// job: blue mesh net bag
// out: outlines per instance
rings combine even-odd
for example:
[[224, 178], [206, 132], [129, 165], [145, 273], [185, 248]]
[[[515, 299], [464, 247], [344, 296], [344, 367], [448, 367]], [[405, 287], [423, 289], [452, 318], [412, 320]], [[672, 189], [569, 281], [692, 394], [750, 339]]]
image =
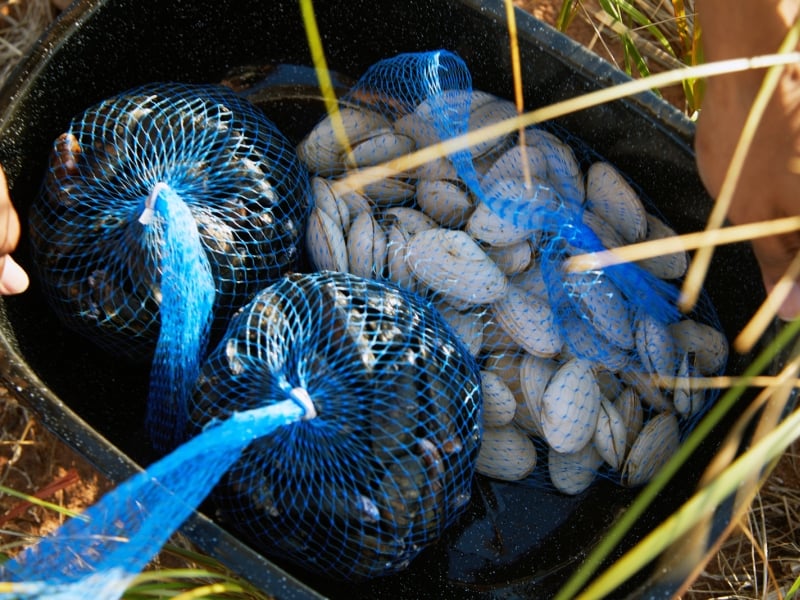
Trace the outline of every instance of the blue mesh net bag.
[[341, 273], [325, 272], [311, 275], [291, 275], [258, 295], [232, 322], [224, 338], [203, 367], [190, 408], [192, 424], [199, 432], [212, 420], [278, 402], [297, 389], [311, 398], [317, 417], [255, 441], [223, 479], [213, 497], [230, 524], [268, 554], [282, 556], [310, 570], [349, 580], [401, 571], [416, 554], [442, 533], [467, 506], [480, 435], [480, 378], [477, 366], [461, 341], [433, 307], [397, 286]]
[[66, 598], [93, 585], [115, 597], [216, 484], [214, 496], [235, 527], [266, 553], [299, 563], [307, 569], [339, 579], [356, 580], [400, 571], [462, 514], [469, 500], [480, 437], [481, 388], [478, 367], [460, 340], [432, 306], [397, 286], [342, 273], [290, 274], [261, 292], [236, 315], [216, 348], [210, 354], [197, 381], [190, 408], [194, 437], [144, 472], [114, 490], [77, 519], [0, 569], [0, 576], [55, 595], [60, 585]]
[[708, 301], [690, 315], [682, 315], [676, 307], [679, 285], [689, 262], [685, 252], [582, 272], [566, 268], [572, 257], [675, 234], [629, 179], [613, 165], [553, 124], [472, 139], [468, 146], [408, 167], [401, 162], [408, 153], [497, 124], [518, 114], [514, 103], [473, 88], [469, 72], [459, 57], [446, 51], [394, 56], [372, 66], [339, 104], [345, 136], [337, 135], [334, 116], [325, 117], [298, 145], [298, 155], [310, 171], [315, 202], [305, 240], [312, 265], [393, 281], [430, 299], [462, 337], [481, 367], [485, 396], [484, 435], [477, 471], [487, 476], [578, 494], [600, 476], [630, 487], [644, 484], [671, 455], [716, 394], [692, 387], [691, 378], [722, 373], [729, 348]]
[[210, 332], [223, 331], [231, 314], [269, 283], [296, 266], [310, 205], [307, 175], [286, 138], [259, 110], [223, 86], [153, 83], [108, 99], [78, 115], [54, 144], [43, 188], [30, 213], [30, 233], [33, 257], [44, 294], [64, 323], [109, 351], [134, 360], [154, 360], [149, 420], [155, 444], [164, 451], [179, 441], [181, 406], [196, 376]]
[[[43, 203], [56, 216], [32, 218], [37, 244], [63, 246], [61, 253], [38, 254], [48, 287], [93, 327], [101, 320], [121, 340], [158, 332], [151, 385], [150, 424], [165, 449], [185, 443], [91, 508], [88, 524], [77, 520], [4, 567], [3, 576], [67, 596], [84, 584], [113, 596], [209, 492], [229, 524], [266, 553], [339, 579], [361, 579], [398, 571], [457, 518], [468, 502], [472, 473], [578, 495], [601, 476], [627, 486], [641, 486], [661, 467], [714, 397], [692, 386], [692, 376], [719, 374], [726, 364], [727, 346], [708, 304], [691, 315], [681, 315], [674, 304], [688, 258], [683, 254], [582, 272], [566, 268], [573, 256], [674, 233], [631, 183], [612, 165], [553, 126], [506, 132], [408, 168], [395, 161], [416, 150], [497, 123], [517, 114], [512, 103], [473, 88], [466, 65], [451, 52], [439, 51], [396, 56], [373, 65], [339, 105], [345, 136], [337, 135], [331, 116], [321, 121], [296, 148], [300, 178], [308, 169], [313, 207], [301, 203], [289, 229], [298, 231], [314, 273], [286, 275], [262, 291], [249, 274], [229, 279], [223, 274], [236, 262], [274, 263], [274, 245], [259, 248], [269, 255], [241, 253], [241, 239], [214, 233], [214, 251], [225, 268], [216, 267], [202, 234], [215, 228], [196, 219], [178, 184], [146, 168], [134, 151], [125, 165], [148, 180], [126, 204], [136, 223], [119, 234], [133, 249], [117, 254], [141, 257], [149, 242], [133, 233], [154, 224], [169, 251], [154, 251], [161, 263], [128, 258], [126, 275], [90, 261], [85, 245], [49, 223], [71, 224], [79, 172], [94, 145], [68, 135], [58, 141]], [[172, 305], [152, 275], [174, 270], [208, 282], [182, 288], [228, 317], [236, 304], [225, 283], [245, 281], [256, 296], [232, 317], [213, 351], [173, 369], [170, 361], [211, 324], [174, 308], [183, 296], [173, 289]], [[150, 148], [158, 164], [172, 155], [149, 142], [158, 131], [171, 151], [195, 125], [212, 140], [251, 138], [218, 119], [161, 117], [170, 127], [139, 128], [153, 116], [134, 109], [111, 119], [96, 109], [97, 128]], [[161, 328], [144, 327], [136, 318], [121, 335], [111, 314], [157, 305]], [[113, 293], [103, 284], [112, 274], [133, 278]], [[226, 143], [212, 143], [211, 164], [230, 154]], [[99, 171], [124, 180], [124, 170], [112, 159]], [[94, 232], [118, 221], [95, 217], [87, 225]], [[140, 135], [115, 131], [118, 117]], [[114, 310], [99, 310], [97, 299], [108, 297]], [[149, 107], [152, 93], [135, 101]]]

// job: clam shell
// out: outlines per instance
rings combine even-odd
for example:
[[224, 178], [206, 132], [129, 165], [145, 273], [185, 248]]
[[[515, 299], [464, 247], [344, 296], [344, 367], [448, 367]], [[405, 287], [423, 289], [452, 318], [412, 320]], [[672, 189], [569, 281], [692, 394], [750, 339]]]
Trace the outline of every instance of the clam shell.
[[596, 479], [599, 467], [603, 464], [603, 459], [593, 445], [590, 444], [578, 451], [570, 453], [560, 453], [551, 448], [548, 452], [548, 469], [551, 481], [555, 488], [564, 494], [576, 495], [586, 490]]
[[[500, 247], [515, 244], [530, 237], [534, 234], [534, 230], [521, 228], [501, 218], [489, 208], [485, 202], [478, 202], [474, 210], [469, 217], [464, 230], [475, 239], [491, 246]], [[489, 194], [498, 194], [500, 188], [496, 185]], [[508, 182], [517, 189], [522, 183]]]
[[584, 202], [585, 188], [583, 172], [572, 149], [555, 135], [537, 128], [527, 128], [525, 132], [525, 143], [541, 150], [545, 157], [547, 165], [547, 180], [561, 197], [580, 203]]
[[692, 378], [693, 372], [691, 367], [688, 353], [684, 353], [676, 375], [677, 379], [673, 388], [673, 404], [677, 412], [684, 418], [689, 418], [697, 414], [701, 409], [705, 402], [705, 394], [702, 388], [696, 388], [692, 384]]
[[669, 330], [681, 352], [694, 354], [694, 365], [701, 374], [709, 376], [721, 373], [727, 362], [729, 348], [727, 340], [724, 334], [715, 328], [691, 319], [685, 319], [669, 326]]
[[[684, 251], [680, 252], [667, 254], [638, 261], [637, 264], [655, 276], [664, 279], [676, 279], [684, 276], [688, 268], [688, 254]], [[676, 236], [676, 232], [655, 216], [648, 212], [647, 217], [648, 230], [646, 240], [663, 239]]]
[[467, 347], [473, 356], [477, 356], [481, 349], [483, 342], [484, 327], [483, 312], [478, 310], [471, 310], [466, 312], [462, 312], [449, 305], [444, 303], [439, 303], [437, 308], [444, 319], [455, 331], [461, 340]]
[[550, 357], [558, 354], [564, 344], [556, 326], [553, 314], [548, 304], [533, 296], [527, 294], [516, 285], [508, 284], [506, 295], [492, 304], [492, 312], [494, 319], [509, 335], [515, 341], [528, 352], [537, 356]]
[[641, 430], [643, 425], [644, 411], [638, 395], [635, 389], [631, 387], [627, 387], [614, 399], [614, 405], [621, 417], [625, 425], [626, 431], [626, 447], [630, 448]]
[[672, 376], [676, 372], [679, 358], [672, 330], [665, 324], [659, 321], [644, 310], [638, 312], [635, 334], [635, 341], [636, 349], [644, 367], [647, 372], [665, 376]]
[[575, 452], [586, 446], [594, 436], [602, 397], [590, 361], [574, 359], [563, 364], [552, 377], [542, 397], [540, 413], [542, 430], [549, 445], [558, 452]]
[[634, 335], [631, 322], [632, 318], [626, 300], [616, 285], [603, 274], [599, 274], [592, 272], [582, 272], [568, 274], [564, 279], [564, 284], [572, 297], [577, 298], [586, 320], [593, 325], [597, 332], [604, 338], [616, 346], [623, 349], [632, 349], [634, 345]]
[[534, 470], [536, 463], [536, 450], [531, 440], [513, 424], [499, 427], [486, 427], [483, 432], [483, 436], [476, 462], [476, 471], [483, 475], [497, 479], [509, 481], [517, 481], [526, 477]]
[[489, 427], [496, 427], [509, 424], [514, 419], [516, 404], [514, 397], [511, 391], [498, 374], [492, 371], [481, 370], [481, 381], [483, 400], [483, 425]]
[[387, 235], [387, 275], [390, 280], [400, 285], [407, 290], [417, 292], [417, 281], [410, 272], [405, 258], [406, 248], [409, 236], [402, 228], [393, 223], [389, 225]]
[[536, 430], [541, 433], [541, 428], [539, 424], [542, 400], [545, 391], [551, 379], [558, 369], [558, 362], [525, 353], [522, 359], [519, 371], [519, 383], [526, 406], [531, 416], [536, 423]]
[[515, 274], [509, 278], [510, 283], [518, 286], [525, 291], [528, 295], [532, 295], [545, 302], [548, 298], [548, 293], [546, 284], [541, 269], [541, 265], [533, 260], [526, 270]]
[[624, 246], [626, 243], [623, 237], [619, 234], [615, 228], [604, 219], [588, 209], [583, 211], [582, 218], [583, 223], [588, 226], [597, 237], [605, 248], [609, 249]]
[[516, 406], [514, 418], [513, 422], [522, 430], [527, 434], [541, 438], [544, 436], [537, 416], [534, 416], [525, 402], [521, 402], [515, 397]]
[[326, 212], [319, 207], [315, 207], [310, 214], [306, 230], [306, 244], [310, 259], [317, 270], [329, 270], [347, 272], [349, 267], [346, 243], [342, 229]]
[[505, 295], [508, 286], [507, 279], [503, 273], [469, 235], [462, 231], [437, 228], [416, 232], [409, 240], [406, 252], [406, 259], [412, 273], [424, 284], [432, 290], [468, 303], [479, 304], [491, 303]]
[[487, 355], [484, 359], [484, 369], [497, 373], [510, 389], [518, 403], [524, 403], [524, 399], [520, 385], [519, 375], [521, 364], [523, 359], [521, 354], [499, 353]]
[[417, 147], [420, 148], [439, 143], [442, 136], [433, 124], [441, 120], [441, 114], [448, 114], [467, 118], [471, 104], [475, 104], [473, 97], [489, 102], [490, 96], [486, 95], [473, 94], [467, 91], [457, 90], [447, 90], [422, 102], [411, 112], [406, 114], [395, 120], [393, 127], [396, 132], [412, 138], [415, 142]]
[[491, 313], [488, 315], [490, 319], [484, 330], [483, 341], [481, 351], [483, 354], [502, 352], [521, 352], [522, 349], [519, 343], [508, 334], [504, 328], [500, 326], [495, 320], [491, 319]]
[[364, 138], [352, 146], [352, 149], [343, 156], [344, 165], [350, 168], [355, 168], [373, 166], [408, 154], [416, 150], [416, 143], [412, 138], [396, 132], [390, 127], [373, 130], [369, 136]]
[[544, 153], [535, 147], [527, 146], [523, 147], [516, 145], [502, 153], [484, 175], [484, 181], [492, 182], [502, 180], [524, 178], [526, 168], [530, 177], [540, 181], [543, 185], [547, 185], [547, 163]]
[[311, 181], [314, 205], [326, 213], [343, 232], [348, 231], [350, 224], [350, 212], [346, 203], [338, 200], [334, 195], [331, 187], [329, 183], [326, 179], [319, 177], [314, 177]]
[[458, 180], [458, 174], [450, 160], [445, 157], [438, 157], [410, 171], [410, 175], [417, 180], [445, 180], [454, 181]]
[[[501, 122], [507, 119], [516, 117], [518, 113], [514, 103], [498, 97], [492, 97], [483, 92], [473, 92], [467, 130], [472, 131]], [[499, 140], [495, 138], [486, 139], [472, 146], [469, 150], [473, 158], [478, 158], [490, 152], [497, 146], [503, 146], [505, 136]]]
[[387, 260], [387, 240], [386, 235], [377, 221], [370, 212], [361, 212], [353, 222], [348, 233], [347, 246], [348, 259], [350, 272], [355, 275], [366, 278], [372, 278], [381, 277]]
[[332, 117], [328, 116], [318, 123], [300, 143], [297, 149], [298, 158], [305, 164], [312, 173], [329, 173], [340, 172], [344, 170], [343, 160], [346, 144], [352, 146], [369, 137], [374, 131], [384, 129], [391, 126], [390, 122], [379, 113], [367, 109], [344, 106], [339, 110], [347, 140], [343, 140], [337, 137], [334, 129]]
[[349, 214], [349, 223], [343, 229], [347, 232], [355, 219], [363, 212], [372, 212], [373, 206], [368, 198], [358, 191], [352, 190], [348, 190], [335, 195], [337, 202], [346, 206]]
[[443, 227], [454, 228], [460, 228], [465, 224], [475, 205], [471, 195], [457, 183], [454, 181], [438, 179], [440, 180], [420, 180], [417, 184], [417, 203], [422, 211]]
[[500, 247], [490, 247], [486, 249], [488, 255], [507, 276], [512, 276], [525, 270], [530, 264], [533, 258], [533, 254], [531, 246], [527, 239], [512, 245]]
[[398, 226], [411, 236], [422, 231], [438, 228], [437, 222], [421, 211], [413, 208], [400, 206], [394, 206], [383, 211], [384, 218], [390, 218], [394, 219]]
[[404, 204], [411, 200], [415, 193], [415, 186], [411, 181], [398, 177], [388, 177], [375, 182], [371, 183], [363, 187], [363, 192], [375, 206], [392, 206]]
[[627, 448], [627, 427], [622, 416], [613, 404], [608, 399], [602, 398], [594, 436], [594, 444], [598, 452], [605, 462], [614, 469], [617, 470], [622, 466]]
[[630, 185], [612, 165], [606, 162], [595, 162], [589, 168], [586, 175], [586, 200], [589, 206], [595, 213], [613, 226], [626, 242], [635, 243], [645, 239], [647, 232], [646, 211], [637, 194]]
[[631, 447], [623, 469], [621, 480], [622, 484], [631, 487], [639, 486], [649, 481], [652, 477], [669, 459], [677, 450], [679, 443], [679, 428], [677, 419], [674, 414], [665, 412], [655, 416], [645, 424]]

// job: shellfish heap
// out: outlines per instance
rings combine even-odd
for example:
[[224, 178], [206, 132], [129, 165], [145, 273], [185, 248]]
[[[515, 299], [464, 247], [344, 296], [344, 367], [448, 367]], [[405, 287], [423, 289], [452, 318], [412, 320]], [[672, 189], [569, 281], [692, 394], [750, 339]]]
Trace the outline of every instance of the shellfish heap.
[[[565, 273], [562, 261], [574, 254], [675, 235], [671, 228], [643, 203], [631, 185], [612, 164], [589, 155], [580, 162], [573, 147], [545, 129], [528, 128], [522, 140], [515, 133], [470, 147], [469, 153], [436, 160], [358, 188], [348, 184], [346, 176], [438, 142], [447, 137], [516, 116], [514, 103], [480, 91], [435, 89], [433, 94], [405, 102], [403, 56], [380, 63], [367, 73], [339, 111], [347, 136], [337, 136], [331, 116], [322, 120], [298, 146], [298, 155], [312, 173], [313, 207], [305, 242], [314, 267], [392, 281], [431, 299], [480, 363], [484, 398], [484, 437], [476, 468], [484, 475], [509, 481], [537, 476], [537, 453], [544, 456], [550, 483], [563, 493], [580, 494], [600, 473], [629, 487], [644, 484], [675, 451], [682, 434], [709, 402], [705, 392], [690, 386], [690, 377], [719, 374], [727, 362], [728, 344], [719, 329], [699, 319], [680, 318], [674, 307], [676, 284], [688, 266], [684, 251], [603, 271]], [[672, 387], [658, 388], [653, 376], [674, 379]]]
[[151, 83], [106, 99], [78, 115], [54, 142], [42, 190], [30, 210], [30, 237], [35, 270], [49, 304], [64, 324], [111, 353], [142, 362], [152, 360], [148, 420], [150, 438], [159, 451], [167, 451], [182, 440], [185, 400], [195, 381], [210, 334], [222, 335], [231, 315], [257, 292], [296, 265], [310, 207], [308, 176], [287, 139], [256, 107], [222, 86]]
[[[469, 500], [481, 432], [480, 370], [461, 340], [431, 306], [399, 286], [346, 273], [285, 274], [298, 257], [310, 206], [309, 176], [285, 138], [255, 107], [221, 87], [152, 84], [109, 99], [81, 114], [55, 143], [43, 190], [31, 213], [31, 233], [37, 270], [49, 301], [63, 321], [101, 346], [139, 360], [153, 354], [147, 428], [157, 450], [171, 453], [100, 501], [88, 526], [78, 522], [13, 567], [15, 573], [38, 580], [45, 573], [92, 570], [100, 560], [100, 576], [114, 579], [113, 566], [128, 574], [144, 566], [141, 555], [165, 532], [171, 532], [220, 480], [212, 495], [220, 516], [267, 555], [281, 557], [337, 579], [362, 579], [400, 571], [464, 511]], [[224, 329], [207, 357], [211, 322]], [[71, 561], [50, 551], [68, 546]], [[205, 447], [210, 455], [198, 462], [197, 453]]]

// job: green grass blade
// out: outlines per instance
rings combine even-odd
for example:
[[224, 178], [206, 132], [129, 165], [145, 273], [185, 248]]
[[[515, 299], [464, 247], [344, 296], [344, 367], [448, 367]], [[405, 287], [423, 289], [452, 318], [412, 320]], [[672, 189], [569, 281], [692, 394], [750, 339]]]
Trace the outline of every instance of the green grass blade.
[[708, 516], [740, 486], [741, 482], [762, 470], [765, 464], [778, 457], [800, 434], [800, 410], [796, 410], [779, 425], [696, 493], [677, 511], [669, 517], [606, 571], [594, 580], [576, 600], [588, 600], [604, 598], [657, 556], [704, 517]]
[[5, 486], [0, 485], [0, 493], [8, 495], [25, 501], [31, 504], [42, 507], [46, 509], [51, 510], [64, 516], [70, 518], [78, 518], [88, 522], [88, 517], [79, 513], [75, 512], [53, 503], [42, 500], [34, 496], [22, 493]]
[[555, 22], [556, 28], [563, 33], [568, 28], [577, 12], [578, 4], [575, 0], [564, 0], [561, 6], [559, 13]]
[[746, 389], [747, 379], [765, 372], [778, 355], [800, 332], [800, 319], [786, 325], [775, 338], [753, 361], [746, 369], [739, 383], [725, 393], [698, 424], [673, 456], [642, 491], [630, 506], [589, 554], [581, 566], [558, 593], [554, 600], [571, 600], [594, 574], [605, 559], [616, 547], [670, 481], [679, 468], [688, 460], [703, 440], [732, 408]]

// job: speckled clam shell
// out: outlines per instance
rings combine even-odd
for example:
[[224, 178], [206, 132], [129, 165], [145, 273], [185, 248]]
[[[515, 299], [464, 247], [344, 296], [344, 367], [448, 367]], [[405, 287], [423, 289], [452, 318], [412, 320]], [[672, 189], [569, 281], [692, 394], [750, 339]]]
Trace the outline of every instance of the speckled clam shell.
[[508, 284], [505, 296], [492, 304], [492, 313], [495, 319], [511, 338], [527, 351], [532, 354], [545, 357], [555, 356], [562, 349], [563, 341], [557, 328], [552, 311], [547, 303], [527, 294], [520, 288], [513, 284]]
[[370, 212], [362, 212], [353, 222], [348, 233], [347, 244], [347, 251], [350, 273], [367, 278], [381, 277], [386, 263], [388, 246], [386, 234]]
[[390, 127], [372, 130], [369, 136], [362, 139], [352, 146], [351, 150], [343, 155], [344, 165], [348, 168], [358, 168], [372, 166], [403, 156], [412, 152], [416, 149], [416, 143], [412, 138], [396, 132]]
[[694, 365], [701, 374], [710, 376], [720, 373], [726, 365], [729, 349], [728, 341], [723, 333], [715, 328], [691, 319], [685, 319], [669, 326], [669, 331], [678, 347], [682, 352], [694, 354]]
[[679, 444], [679, 426], [675, 414], [664, 412], [656, 415], [645, 424], [631, 447], [623, 469], [621, 481], [626, 486], [633, 487], [641, 485], [650, 480], [653, 476], [676, 452]]
[[340, 200], [335, 196], [328, 180], [320, 177], [313, 177], [311, 181], [312, 190], [312, 194], [314, 201], [314, 206], [320, 209], [327, 214], [342, 231], [346, 232], [350, 225], [350, 213], [349, 208], [346, 203]]
[[[507, 119], [516, 117], [518, 113], [515, 104], [505, 99], [493, 96], [484, 92], [474, 91], [472, 95], [472, 101], [468, 123], [468, 130], [472, 131], [501, 122]], [[472, 146], [468, 149], [474, 158], [478, 158], [489, 153], [498, 146], [503, 146], [504, 139], [487, 139]]]
[[673, 376], [678, 365], [678, 350], [671, 329], [644, 310], [640, 310], [637, 315], [637, 320], [635, 334], [635, 344], [638, 355], [647, 372], [665, 376]]
[[[501, 218], [484, 202], [478, 202], [474, 210], [471, 214], [465, 226], [465, 231], [476, 240], [489, 245], [497, 247], [513, 245], [532, 236], [535, 232], [529, 229], [521, 228]], [[511, 185], [518, 186], [513, 181]]]
[[393, 219], [397, 226], [404, 230], [407, 234], [412, 235], [422, 231], [439, 228], [437, 222], [421, 211], [407, 206], [395, 206], [384, 210], [382, 214], [384, 219]]
[[468, 303], [481, 304], [491, 303], [504, 295], [508, 286], [507, 278], [471, 237], [463, 231], [437, 228], [416, 232], [407, 243], [406, 259], [412, 273], [425, 285], [429, 288]]
[[395, 223], [391, 221], [388, 225], [387, 238], [387, 275], [389, 279], [400, 285], [406, 290], [417, 292], [417, 281], [412, 274], [407, 264], [405, 256], [409, 235], [406, 231]]
[[320, 207], [315, 207], [310, 215], [306, 230], [306, 245], [311, 261], [318, 270], [328, 270], [346, 272], [349, 267], [347, 248], [342, 228]]
[[603, 398], [601, 400], [594, 438], [594, 444], [598, 452], [606, 463], [616, 470], [622, 466], [627, 448], [627, 427], [621, 414], [608, 399]]
[[445, 303], [438, 303], [437, 308], [444, 319], [454, 330], [473, 356], [477, 356], [482, 347], [485, 328], [485, 324], [483, 318], [483, 311], [479, 310], [468, 310], [463, 312]]
[[599, 216], [614, 227], [627, 243], [635, 243], [645, 239], [647, 232], [646, 211], [638, 195], [612, 164], [603, 161], [593, 163], [589, 168], [586, 175], [586, 200], [590, 208]]
[[678, 414], [685, 418], [690, 418], [699, 412], [703, 406], [705, 401], [704, 389], [692, 385], [694, 373], [691, 367], [688, 353], [684, 353], [681, 360], [676, 376], [676, 380], [672, 390], [673, 394], [673, 404]]
[[634, 387], [625, 387], [614, 401], [614, 405], [621, 417], [625, 425], [626, 435], [626, 447], [630, 448], [641, 430], [644, 418], [644, 411], [638, 395]]
[[516, 404], [513, 394], [509, 388], [498, 374], [492, 371], [481, 370], [481, 382], [483, 398], [483, 425], [489, 427], [498, 427], [511, 423], [514, 417]]
[[454, 228], [461, 228], [466, 222], [475, 206], [474, 200], [467, 190], [454, 181], [441, 179], [418, 181], [416, 200], [421, 210], [443, 227]]
[[498, 427], [485, 427], [482, 440], [476, 463], [476, 471], [483, 475], [497, 479], [508, 481], [518, 481], [528, 476], [534, 469], [536, 465], [536, 451], [532, 441], [525, 434], [512, 424]]
[[575, 452], [567, 453], [560, 453], [551, 448], [548, 452], [548, 470], [551, 482], [558, 491], [570, 495], [577, 495], [589, 488], [596, 478], [599, 469], [603, 462], [602, 458], [595, 447], [590, 444]]
[[485, 250], [489, 256], [506, 275], [510, 277], [526, 270], [533, 259], [533, 251], [529, 240], [526, 239], [511, 245], [500, 247], [489, 247]]
[[[655, 276], [665, 280], [676, 279], [684, 276], [688, 268], [688, 254], [684, 251], [666, 254], [638, 261], [637, 264]], [[648, 213], [646, 217], [648, 226], [646, 241], [670, 238], [677, 235], [675, 231], [654, 215]]]
[[543, 358], [525, 353], [520, 364], [519, 375], [519, 382], [526, 406], [531, 418], [535, 421], [534, 430], [541, 435], [540, 415], [544, 393], [551, 379], [558, 369], [558, 364], [555, 360]]
[[349, 107], [345, 106], [340, 108], [339, 112], [346, 136], [346, 140], [337, 136], [335, 130], [332, 117], [328, 116], [318, 123], [312, 130], [300, 143], [297, 148], [298, 157], [304, 162], [310, 171], [318, 173], [330, 173], [343, 171], [343, 157], [348, 144], [352, 147], [372, 135], [374, 131], [384, 129], [391, 126], [390, 121], [377, 112], [362, 108]]
[[587, 445], [594, 437], [602, 397], [590, 362], [578, 359], [573, 359], [560, 366], [551, 379], [542, 397], [540, 413], [542, 429], [547, 442], [555, 451], [567, 453], [578, 451]]
[[552, 133], [532, 127], [525, 130], [525, 143], [542, 151], [545, 157], [547, 165], [546, 179], [563, 199], [579, 203], [584, 202], [585, 190], [584, 175], [579, 163], [571, 147], [565, 143]]

